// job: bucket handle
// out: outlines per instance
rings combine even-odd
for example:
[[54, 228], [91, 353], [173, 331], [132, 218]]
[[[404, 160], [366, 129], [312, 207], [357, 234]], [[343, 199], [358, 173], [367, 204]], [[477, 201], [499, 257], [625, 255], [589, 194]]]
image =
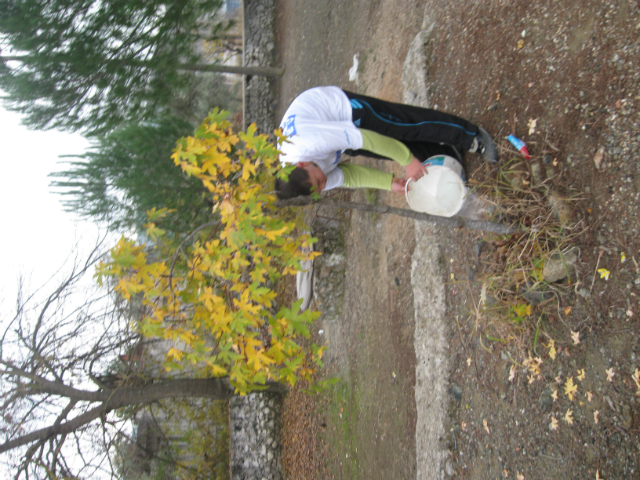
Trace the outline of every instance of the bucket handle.
[[405, 185], [405, 195], [407, 202], [409, 205], [411, 209], [415, 211], [415, 209], [411, 202], [409, 198], [408, 191], [409, 184], [411, 181], [412, 180], [411, 177], [409, 177]]

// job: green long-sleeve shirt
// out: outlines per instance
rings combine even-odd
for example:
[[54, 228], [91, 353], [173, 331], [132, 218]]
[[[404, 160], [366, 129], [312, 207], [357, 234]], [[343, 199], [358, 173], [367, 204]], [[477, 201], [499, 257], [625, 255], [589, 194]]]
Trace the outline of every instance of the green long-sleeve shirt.
[[[393, 160], [403, 166], [405, 166], [412, 162], [413, 156], [406, 145], [399, 141], [366, 129], [359, 129], [363, 138], [363, 145], [362, 149]], [[347, 164], [341, 164], [337, 166], [342, 170], [344, 177], [344, 181], [343, 186], [349, 188], [372, 188], [386, 190], [391, 190], [393, 175], [379, 170], [359, 165]]]

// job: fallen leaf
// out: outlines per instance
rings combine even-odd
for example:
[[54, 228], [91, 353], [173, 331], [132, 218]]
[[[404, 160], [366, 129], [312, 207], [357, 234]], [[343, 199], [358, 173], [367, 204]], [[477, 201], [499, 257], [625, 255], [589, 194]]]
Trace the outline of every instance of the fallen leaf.
[[451, 273], [450, 275], [450, 279], [453, 280], [454, 280], [454, 273]]
[[524, 45], [524, 40], [522, 39], [520, 39], [517, 44], [517, 48], [520, 49], [522, 49]]
[[600, 274], [600, 277], [606, 279], [604, 280], [608, 281], [610, 275], [610, 271], [605, 268], [601, 268], [596, 271]]
[[585, 376], [585, 369], [580, 369], [582, 370], [578, 370], [578, 373], [577, 380], [581, 381], [584, 380]]
[[599, 470], [596, 471], [596, 475], [595, 479], [598, 480], [604, 480], [603, 478], [599, 476]]
[[523, 476], [520, 472], [519, 472], [517, 472], [517, 480], [525, 480], [524, 474]]
[[507, 469], [504, 469], [503, 472], [505, 476], [505, 478], [508, 478], [509, 477], [509, 473]]
[[561, 376], [559, 374], [556, 378], [555, 376], [555, 381], [557, 384], [561, 384], [562, 382]]
[[508, 379], [511, 383], [515, 379], [516, 369], [514, 365], [511, 365], [511, 366]]
[[529, 130], [529, 135], [531, 135], [535, 134], [536, 130], [537, 120], [535, 119], [529, 119], [527, 126], [528, 126]]
[[626, 256], [624, 252], [621, 252], [620, 257], [620, 261], [621, 263], [625, 263], [626, 259]]
[[636, 369], [634, 373], [633, 375], [632, 373], [632, 378], [636, 385], [637, 391], [636, 393], [639, 397], [640, 395], [640, 370]]
[[555, 417], [551, 417], [551, 422], [549, 426], [550, 430], [554, 431], [557, 430], [558, 426], [558, 422], [556, 418]]
[[471, 366], [472, 362], [471, 358], [469, 357], [466, 362], [468, 366]]
[[594, 410], [593, 417], [594, 415], [594, 420], [595, 424], [598, 424], [599, 422], [598, 415], [599, 417], [599, 412], [597, 409], [595, 412]]
[[601, 147], [597, 152], [594, 158], [594, 162], [597, 169], [601, 169], [602, 162], [604, 157], [605, 149], [604, 147]]
[[484, 419], [483, 422], [484, 429], [486, 430], [489, 435], [491, 433], [489, 427], [488, 428], [488, 423], [486, 419]]
[[573, 413], [571, 409], [568, 409], [564, 417], [565, 422], [569, 424], [570, 425], [574, 424], [573, 423], [572, 413]]
[[552, 360], [555, 360], [556, 356], [555, 342], [552, 338], [547, 345], [547, 347], [549, 350], [549, 355]]
[[591, 402], [593, 397], [593, 394], [590, 392], [586, 392], [585, 394], [589, 402]]
[[563, 311], [565, 315], [566, 316], [567, 316], [571, 313], [572, 307], [566, 307]]
[[613, 378], [615, 375], [615, 373], [613, 367], [609, 368], [611, 369], [606, 370], [607, 376], [607, 381], [612, 382]]
[[574, 385], [573, 381], [573, 377], [570, 377], [565, 383], [564, 387], [564, 391], [571, 401], [573, 401], [573, 395], [578, 392], [577, 391], [577, 385]]
[[552, 161], [552, 165], [555, 167], [557, 167], [559, 162], [557, 161], [559, 160], [555, 159]]
[[467, 427], [467, 423], [465, 422], [461, 422], [461, 427], [462, 431], [466, 431]]
[[580, 343], [580, 333], [578, 332], [571, 331], [571, 337], [574, 344], [575, 345], [581, 344]]
[[552, 392], [551, 397], [552, 397], [554, 402], [558, 399], [558, 394], [557, 390], [553, 390], [553, 394]]
[[523, 365], [528, 369], [531, 375], [535, 377], [539, 377], [541, 373], [540, 366], [543, 362], [541, 358], [537, 357], [533, 358], [534, 357], [529, 357], [523, 361]]

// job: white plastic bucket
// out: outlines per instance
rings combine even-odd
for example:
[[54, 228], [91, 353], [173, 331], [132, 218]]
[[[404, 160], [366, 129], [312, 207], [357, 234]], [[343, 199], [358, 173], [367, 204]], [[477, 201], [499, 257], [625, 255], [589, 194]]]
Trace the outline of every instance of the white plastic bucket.
[[464, 202], [467, 193], [462, 165], [454, 158], [443, 155], [428, 158], [423, 164], [428, 169], [428, 174], [422, 176], [419, 180], [412, 183], [409, 190], [410, 179], [406, 182], [405, 191], [406, 199], [412, 210], [438, 216], [450, 217], [458, 213]]

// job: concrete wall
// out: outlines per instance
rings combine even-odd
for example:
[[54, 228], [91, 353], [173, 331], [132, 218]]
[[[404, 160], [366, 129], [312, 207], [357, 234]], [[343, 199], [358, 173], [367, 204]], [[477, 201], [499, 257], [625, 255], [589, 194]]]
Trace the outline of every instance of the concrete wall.
[[[275, 36], [275, 0], [244, 0], [244, 66], [253, 66], [274, 67], [276, 59]], [[244, 105], [244, 127], [256, 122], [258, 133], [271, 134], [276, 126], [275, 112], [276, 104], [276, 80], [272, 78], [253, 76], [245, 76]]]
[[231, 400], [230, 415], [230, 464], [232, 480], [283, 480], [281, 433], [281, 420], [282, 398], [279, 394], [258, 394], [249, 394], [244, 397], [235, 397]]

